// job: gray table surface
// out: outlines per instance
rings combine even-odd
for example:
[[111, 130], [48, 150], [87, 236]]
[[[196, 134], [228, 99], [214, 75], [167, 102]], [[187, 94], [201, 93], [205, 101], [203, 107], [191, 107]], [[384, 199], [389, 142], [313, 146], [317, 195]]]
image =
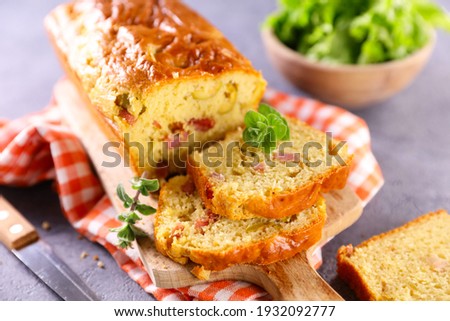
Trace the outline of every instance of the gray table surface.
[[[353, 294], [336, 275], [335, 253], [340, 245], [350, 243], [357, 244], [371, 236], [398, 226], [424, 213], [441, 208], [450, 209], [450, 103], [450, 35], [439, 33], [437, 46], [429, 64], [412, 86], [389, 101], [355, 114], [365, 119], [370, 128], [373, 142], [373, 151], [381, 166], [386, 180], [385, 186], [365, 209], [364, 214], [358, 222], [335, 238], [323, 250], [324, 263], [319, 272], [345, 299], [354, 299]], [[0, 4], [0, 33], [3, 38], [0, 44], [0, 87], [3, 93], [0, 102], [0, 117], [13, 118], [41, 109], [49, 100], [53, 84], [63, 75], [43, 29], [42, 21], [47, 12], [62, 1], [2, 0]], [[38, 228], [42, 236], [67, 263], [103, 300], [148, 300], [153, 299], [127, 276], [101, 246], [77, 238], [77, 234], [62, 216], [57, 197], [49, 181], [30, 188], [0, 187], [0, 192], [19, 208]], [[302, 94], [288, 83], [268, 62], [259, 35], [259, 27], [265, 16], [275, 8], [275, 0], [227, 0], [191, 0], [187, 2], [209, 19], [262, 71], [270, 86], [295, 94]], [[58, 300], [57, 296], [44, 285], [4, 247], [0, 245], [0, 300]], [[98, 254], [107, 267], [103, 270], [98, 268], [91, 257]], [[53, 225], [51, 231], [41, 231], [40, 225], [45, 219]], [[82, 251], [88, 252], [90, 257], [81, 261], [79, 256]], [[450, 0], [441, 0], [443, 5], [450, 9]]]

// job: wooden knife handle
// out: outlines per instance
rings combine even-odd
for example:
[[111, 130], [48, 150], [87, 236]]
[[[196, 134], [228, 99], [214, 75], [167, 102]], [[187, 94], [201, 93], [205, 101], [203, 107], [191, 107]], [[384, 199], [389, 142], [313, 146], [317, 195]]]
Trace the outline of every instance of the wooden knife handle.
[[36, 241], [39, 237], [37, 232], [33, 226], [8, 202], [0, 195], [0, 241], [11, 250], [15, 249], [15, 250], [19, 249]]
[[270, 293], [274, 300], [287, 301], [342, 301], [343, 299], [328, 283], [324, 281], [311, 265], [309, 264], [306, 252], [301, 252], [292, 258], [265, 266], [256, 267], [261, 270], [260, 280], [264, 288]]

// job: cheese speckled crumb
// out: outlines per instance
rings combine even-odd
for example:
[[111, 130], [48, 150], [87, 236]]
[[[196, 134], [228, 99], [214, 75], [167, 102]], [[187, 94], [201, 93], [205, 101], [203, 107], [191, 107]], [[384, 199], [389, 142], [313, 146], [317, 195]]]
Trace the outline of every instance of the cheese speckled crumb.
[[313, 207], [285, 219], [274, 219], [256, 218], [236, 221], [219, 216], [204, 208], [203, 203], [193, 187], [193, 183], [189, 176], [178, 176], [171, 179], [162, 187], [155, 222], [155, 234], [156, 246], [159, 251], [180, 263], [185, 264], [189, 259], [201, 265], [207, 270], [221, 270], [232, 264], [244, 263], [267, 264], [290, 257], [316, 243], [320, 238], [326, 215], [325, 203], [322, 197]]
[[450, 300], [450, 215], [446, 212], [441, 210], [420, 217], [403, 226], [372, 238], [355, 247], [350, 245], [341, 247], [338, 252], [338, 272], [341, 277], [350, 284], [360, 298], [366, 300]]

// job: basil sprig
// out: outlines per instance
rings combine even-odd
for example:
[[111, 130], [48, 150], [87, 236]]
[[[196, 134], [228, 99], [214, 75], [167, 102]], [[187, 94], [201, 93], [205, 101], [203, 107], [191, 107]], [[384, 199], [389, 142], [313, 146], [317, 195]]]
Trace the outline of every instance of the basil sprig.
[[270, 106], [266, 104], [259, 104], [258, 112], [252, 111], [248, 111], [244, 118], [244, 122], [246, 127], [243, 133], [243, 138], [244, 142], [251, 146], [261, 148], [266, 153], [270, 153], [276, 148], [277, 142], [290, 139], [290, 132], [288, 124], [285, 118], [278, 112]]

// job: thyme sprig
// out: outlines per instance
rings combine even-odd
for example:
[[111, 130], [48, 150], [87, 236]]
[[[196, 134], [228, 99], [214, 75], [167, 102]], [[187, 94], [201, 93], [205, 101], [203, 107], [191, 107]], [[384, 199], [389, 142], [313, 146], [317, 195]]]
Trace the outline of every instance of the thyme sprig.
[[133, 241], [138, 237], [146, 236], [145, 232], [135, 226], [136, 222], [142, 219], [141, 215], [147, 216], [155, 213], [156, 209], [151, 206], [144, 204], [139, 201], [140, 195], [147, 196], [151, 193], [157, 191], [159, 188], [159, 181], [156, 179], [147, 179], [147, 172], [144, 172], [143, 176], [134, 178], [130, 181], [132, 189], [137, 191], [134, 198], [127, 194], [122, 184], [118, 184], [116, 191], [118, 198], [123, 202], [123, 206], [128, 210], [118, 215], [118, 220], [124, 223], [121, 227], [112, 229], [113, 232], [117, 232], [118, 246], [122, 248], [126, 248], [131, 247]]

